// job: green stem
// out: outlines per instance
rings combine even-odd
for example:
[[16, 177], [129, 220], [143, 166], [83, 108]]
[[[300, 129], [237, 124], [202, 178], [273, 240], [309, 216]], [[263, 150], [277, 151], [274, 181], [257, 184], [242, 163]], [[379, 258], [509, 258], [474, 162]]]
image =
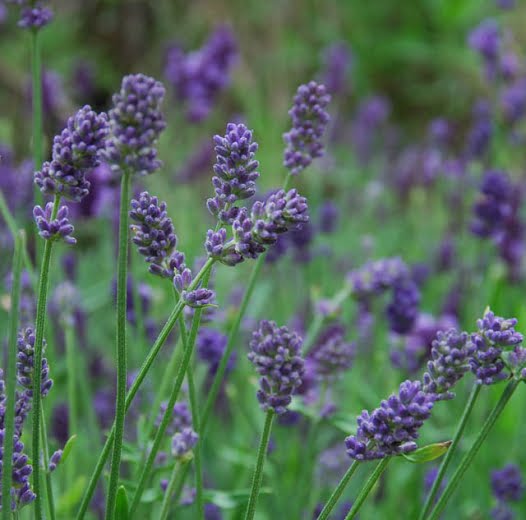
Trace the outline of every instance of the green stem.
[[447, 451], [441, 464], [434, 482], [420, 515], [418, 520], [424, 520], [434, 503], [439, 492], [441, 483], [458, 445], [463, 434], [467, 421], [470, 416], [481, 389], [482, 385], [475, 383], [465, 407], [459, 423], [458, 424], [452, 442]]
[[232, 351], [236, 343], [239, 329], [252, 295], [255, 285], [257, 279], [264, 263], [264, 259], [265, 255], [260, 255], [251, 274], [247, 287], [234, 322], [229, 332], [227, 344], [220, 361], [206, 400], [200, 423], [201, 427], [201, 435], [204, 435], [209, 419], [220, 389]]
[[166, 490], [163, 498], [159, 520], [167, 520], [170, 510], [170, 508], [174, 502], [172, 499], [172, 497], [182, 481], [181, 477], [186, 475], [186, 472], [184, 471], [189, 464], [187, 461], [176, 461]]
[[[127, 394], [125, 406], [127, 412], [157, 356], [159, 352], [177, 321], [185, 305], [180, 301], [174, 308], [167, 321], [158, 336], [142, 365], [137, 376], [133, 382]], [[93, 472], [82, 500], [75, 520], [82, 520], [86, 512], [109, 455], [114, 438], [115, 430], [113, 425], [109, 433]], [[211, 268], [214, 262], [210, 258], [195, 277], [189, 290], [195, 289], [201, 280]]]
[[273, 410], [269, 409], [266, 413], [265, 423], [257, 455], [257, 459], [252, 482], [252, 486], [246, 511], [245, 520], [253, 520], [255, 513], [259, 494], [262, 482], [263, 474], [263, 468], [267, 452], [274, 416], [275, 415]]
[[128, 203], [130, 187], [130, 172], [125, 170], [122, 175], [120, 199], [119, 232], [118, 261], [117, 271], [116, 338], [117, 373], [117, 386], [114, 442], [111, 465], [106, 512], [106, 520], [110, 520], [113, 518], [119, 481], [120, 467], [126, 409], [125, 409], [127, 374], [126, 320], [127, 286], [128, 240]]
[[372, 474], [360, 492], [356, 500], [353, 504], [351, 509], [345, 518], [345, 520], [351, 520], [355, 518], [361, 507], [365, 501], [373, 487], [385, 470], [388, 464], [392, 457], [384, 457], [381, 461], [377, 466]]
[[[0, 189], [0, 212], [14, 240], [15, 240], [18, 233], [16, 222], [7, 205], [3, 192]], [[24, 240], [24, 241], [21, 253], [23, 257], [25, 267], [30, 276], [33, 287], [37, 288], [37, 282], [33, 266]]]
[[[195, 499], [197, 510], [197, 519], [204, 520], [203, 482], [202, 473], [201, 443], [199, 438], [193, 450], [194, 458], [195, 479], [196, 495]], [[194, 430], [198, 435], [200, 434], [198, 401], [193, 372], [194, 365], [193, 360], [193, 347], [192, 353], [186, 373], [192, 419], [192, 425]], [[192, 323], [192, 327], [189, 342], [192, 347], [195, 343], [198, 330], [200, 319], [197, 315], [203, 311], [197, 310]], [[181, 314], [180, 321], [180, 325], [184, 344], [186, 333], [186, 329], [183, 316]], [[188, 338], [186, 340], [188, 343]]]
[[[77, 420], [78, 416], [77, 391], [75, 383], [78, 377], [78, 371], [76, 367], [76, 358], [74, 332], [71, 322], [64, 325], [66, 349], [67, 372], [68, 410], [68, 428], [70, 437], [74, 434], [78, 434], [78, 424]], [[72, 456], [68, 463], [68, 470], [69, 480], [71, 483], [76, 475], [75, 467], [76, 456]]]
[[172, 503], [176, 505], [180, 504], [180, 498], [183, 491], [185, 482], [190, 468], [190, 464], [185, 464], [181, 469], [178, 480], [177, 479], [177, 484], [174, 489], [172, 497]]
[[53, 491], [52, 486], [51, 475], [48, 469], [49, 461], [50, 460], [49, 451], [47, 431], [44, 412], [43, 404], [41, 401], [41, 430], [43, 450], [44, 466], [44, 471], [46, 487], [46, 493], [48, 505], [50, 520], [55, 520], [56, 517], [55, 512], [55, 508]]
[[[31, 41], [32, 65], [32, 122], [33, 154], [34, 168], [37, 169], [42, 165], [43, 159], [43, 152], [42, 148], [43, 136], [42, 113], [43, 109], [42, 98], [42, 78], [41, 55], [39, 31], [36, 29], [32, 31]], [[35, 186], [35, 202], [41, 204], [43, 200], [41, 192]]]
[[[130, 516], [132, 516], [138, 506], [148, 479], [167, 427], [173, 415], [173, 409], [179, 395], [180, 390], [191, 359], [203, 309], [196, 309], [193, 321], [191, 335], [186, 346], [170, 397], [167, 404], [167, 408], [163, 416], [161, 423], [156, 431], [153, 444], [147, 458], [140, 476], [130, 509]], [[210, 274], [209, 268], [203, 276], [203, 286], [207, 287]], [[213, 265], [210, 259], [205, 266], [208, 264]]]
[[461, 461], [455, 472], [445, 488], [437, 503], [428, 518], [432, 520], [438, 519], [440, 515], [464, 474], [472, 462], [478, 451], [498, 418], [521, 381], [513, 378], [508, 384], [496, 405], [486, 420], [482, 428], [479, 432], [473, 444]]
[[[32, 423], [33, 427], [32, 436], [32, 454], [35, 461], [39, 461], [40, 453], [41, 399], [42, 355], [44, 328], [46, 319], [47, 297], [49, 285], [49, 273], [53, 242], [52, 240], [46, 240], [43, 253], [39, 281], [35, 333], [33, 377], [33, 402]], [[43, 516], [41, 495], [40, 488], [40, 464], [36, 462], [33, 466], [33, 490], [36, 495], [35, 504], [35, 516], [36, 520], [41, 520]], [[60, 197], [56, 195], [52, 212], [51, 220], [55, 219], [60, 205]]]
[[327, 520], [332, 511], [342, 494], [351, 478], [360, 464], [356, 459], [351, 465], [340, 481], [338, 485], [327, 501], [317, 520]]
[[[8, 347], [6, 365], [6, 395], [4, 423], [5, 430], [4, 435], [3, 472], [1, 485], [3, 490], [10, 490], [12, 485], [12, 469], [14, 426], [16, 391], [17, 331], [19, 314], [20, 284], [22, 265], [22, 249], [24, 242], [23, 231], [19, 231], [15, 236], [12, 272], [13, 276], [10, 305]], [[2, 520], [10, 520], [11, 514], [11, 493], [4, 491], [2, 501]]]

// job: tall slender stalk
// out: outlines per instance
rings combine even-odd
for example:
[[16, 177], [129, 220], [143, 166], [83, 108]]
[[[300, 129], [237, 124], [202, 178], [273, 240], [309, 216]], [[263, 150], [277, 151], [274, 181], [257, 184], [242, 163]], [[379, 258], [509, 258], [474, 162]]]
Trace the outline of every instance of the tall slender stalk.
[[317, 520], [326, 520], [329, 516], [342, 494], [351, 478], [360, 464], [355, 459], [349, 468], [340, 481], [338, 485], [329, 498], [323, 509], [319, 515]]
[[[66, 323], [64, 327], [66, 350], [67, 374], [68, 410], [68, 427], [69, 435], [78, 434], [78, 424], [77, 420], [78, 416], [77, 391], [76, 384], [78, 373], [76, 366], [76, 355], [75, 348], [74, 331], [71, 323]], [[76, 457], [70, 457], [68, 463], [68, 474], [72, 482], [76, 474], [75, 470], [76, 462]]]
[[275, 413], [271, 408], [266, 413], [264, 427], [258, 450], [256, 464], [253, 477], [251, 491], [246, 511], [245, 520], [252, 520], [255, 514], [257, 503], [262, 482], [264, 464], [268, 448], [268, 445], [274, 417]]
[[[203, 482], [202, 471], [201, 446], [201, 439], [199, 439], [193, 449], [194, 455], [195, 486], [196, 490], [196, 495], [195, 499], [197, 510], [197, 520], [204, 520]], [[193, 373], [194, 365], [193, 361], [194, 355], [193, 348], [186, 374], [188, 385], [188, 389], [192, 419], [193, 430], [199, 435], [200, 433], [200, 423], [197, 395]], [[201, 308], [196, 313], [192, 322], [192, 327], [189, 341], [194, 346], [199, 326], [200, 318]], [[180, 316], [181, 330], [185, 330], [184, 317]]]
[[[183, 303], [179, 301], [175, 306], [153, 345], [142, 365], [126, 396], [125, 409], [127, 411], [131, 405], [159, 352], [177, 321], [184, 307]], [[96, 464], [77, 513], [76, 520], [82, 520], [86, 512], [109, 455], [114, 438], [115, 430], [113, 424]], [[201, 269], [194, 279], [189, 290], [195, 289], [199, 283], [212, 267], [214, 261], [210, 258]]]
[[166, 520], [170, 511], [170, 507], [174, 502], [172, 499], [176, 490], [177, 490], [179, 484], [182, 484], [181, 477], [186, 476], [184, 469], [189, 466], [189, 461], [176, 461], [174, 465], [168, 485], [166, 490], [164, 496], [161, 507], [161, 511], [159, 516], [159, 520]]
[[[46, 240], [43, 253], [39, 281], [35, 330], [34, 363], [33, 372], [33, 402], [32, 425], [33, 429], [32, 434], [32, 451], [33, 459], [36, 463], [33, 466], [33, 488], [36, 495], [35, 504], [35, 516], [36, 520], [41, 520], [43, 515], [42, 510], [40, 472], [40, 464], [38, 463], [40, 456], [40, 451], [41, 403], [42, 353], [44, 329], [46, 319], [47, 297], [49, 285], [49, 274], [51, 257], [53, 245], [53, 240]], [[57, 194], [55, 197], [51, 220], [55, 219], [60, 205], [60, 198]]]
[[351, 520], [356, 517], [361, 507], [365, 501], [373, 487], [385, 470], [388, 464], [392, 457], [384, 457], [381, 461], [377, 466], [372, 474], [360, 492], [356, 500], [353, 504], [350, 511], [345, 518], [345, 520]]
[[117, 388], [114, 443], [111, 464], [106, 513], [106, 520], [111, 520], [113, 517], [119, 480], [121, 456], [124, 430], [127, 371], [126, 322], [127, 286], [128, 240], [128, 203], [130, 187], [130, 172], [124, 169], [121, 182], [119, 228], [118, 263], [117, 270], [116, 339], [117, 371]]
[[424, 520], [434, 503], [447, 469], [450, 463], [462, 436], [468, 419], [470, 416], [481, 389], [481, 384], [475, 383], [465, 407], [451, 443], [440, 466], [432, 487], [428, 495], [424, 506], [419, 517], [419, 520]]
[[44, 469], [46, 488], [46, 496], [49, 510], [50, 520], [56, 520], [55, 510], [54, 497], [50, 473], [48, 467], [50, 458], [49, 453], [47, 430], [43, 404], [41, 401], [41, 430], [43, 451]]
[[226, 347], [223, 353], [207, 397], [201, 419], [201, 436], [205, 433], [211, 411], [217, 398], [232, 351], [236, 343], [237, 337], [241, 323], [251, 298], [255, 285], [257, 279], [264, 263], [264, 254], [257, 259], [249, 280], [241, 303], [234, 322], [231, 327], [229, 333]]
[[429, 516], [429, 520], [437, 520], [456, 488], [460, 480], [472, 462], [487, 436], [521, 381], [516, 379], [512, 379], [505, 388], [499, 400], [486, 420], [482, 428], [479, 432], [473, 444], [463, 458], [460, 463]]
[[[154, 441], [140, 476], [130, 509], [130, 516], [132, 516], [138, 506], [148, 479], [167, 427], [173, 415], [173, 409], [189, 366], [192, 356], [195, 342], [200, 323], [202, 309], [196, 309], [192, 325], [192, 331], [187, 343], [170, 397], [167, 404], [167, 408], [164, 414], [161, 422], [155, 434]], [[203, 277], [203, 287], [207, 286], [211, 270], [207, 270]]]
[[[32, 71], [32, 137], [33, 141], [32, 146], [33, 153], [34, 169], [39, 168], [43, 161], [43, 151], [42, 146], [43, 138], [42, 111], [43, 113], [42, 98], [42, 77], [41, 54], [39, 31], [38, 29], [33, 29], [31, 37]], [[35, 186], [35, 201], [40, 204], [43, 199], [42, 195], [39, 190]]]
[[11, 495], [9, 491], [12, 486], [13, 448], [15, 403], [17, 344], [17, 333], [19, 313], [20, 289], [20, 284], [22, 264], [22, 249], [24, 245], [24, 238], [23, 231], [19, 231], [15, 237], [12, 271], [13, 277], [10, 302], [8, 347], [6, 365], [6, 395], [4, 423], [3, 464], [2, 485], [2, 520], [11, 520]]

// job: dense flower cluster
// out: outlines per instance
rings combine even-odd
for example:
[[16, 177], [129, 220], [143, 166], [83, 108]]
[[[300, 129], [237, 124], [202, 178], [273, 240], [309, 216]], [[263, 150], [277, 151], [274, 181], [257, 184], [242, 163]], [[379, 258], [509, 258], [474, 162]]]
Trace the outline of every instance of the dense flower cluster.
[[263, 410], [272, 410], [279, 415], [285, 413], [294, 393], [301, 384], [301, 380], [304, 370], [304, 362], [300, 354], [302, 339], [295, 333], [290, 331], [285, 327], [278, 327], [275, 322], [263, 320], [259, 324], [258, 328], [253, 332], [248, 357], [255, 367], [260, 377], [260, 387], [257, 393], [258, 400]]
[[357, 420], [358, 427], [356, 435], [348, 436], [345, 441], [348, 455], [355, 460], [366, 460], [379, 459], [389, 456], [414, 451], [417, 447], [415, 442], [418, 437], [418, 431], [429, 416], [434, 403], [434, 396], [424, 392], [420, 382], [407, 380], [401, 384], [397, 395], [393, 394], [386, 400], [382, 401], [381, 406], [370, 413], [364, 410]]
[[33, 30], [38, 30], [49, 24], [53, 18], [53, 13], [51, 9], [43, 4], [43, 2], [31, 2], [31, 5], [24, 5], [28, 2], [22, 2], [23, 6], [18, 24], [21, 28]]
[[192, 271], [186, 266], [185, 255], [176, 249], [177, 240], [172, 221], [167, 215], [165, 202], [159, 202], [157, 197], [151, 195], [147, 192], [142, 192], [138, 200], [132, 199], [131, 204], [130, 219], [137, 223], [130, 226], [134, 234], [133, 241], [138, 247], [139, 253], [145, 256], [146, 261], [150, 263], [149, 271], [153, 274], [167, 278], [172, 278], [174, 286], [185, 304], [191, 307], [201, 307], [211, 304], [214, 297], [214, 292], [207, 288], [194, 287], [190, 289], [194, 282]]
[[518, 333], [514, 328], [517, 323], [517, 319], [507, 319], [497, 316], [488, 309], [481, 320], [480, 318], [477, 322], [478, 331], [471, 335], [471, 341], [474, 347], [473, 353], [470, 359], [471, 370], [475, 375], [479, 384], [491, 385], [509, 377], [505, 370], [506, 365], [502, 357], [505, 348], [515, 347], [521, 344], [523, 340], [522, 334]]
[[456, 396], [450, 389], [470, 370], [469, 357], [473, 353], [474, 347], [469, 340], [468, 334], [464, 332], [460, 333], [453, 329], [446, 332], [439, 331], [431, 349], [431, 359], [427, 365], [428, 370], [424, 375], [424, 383], [423, 390], [430, 394], [434, 394], [436, 400], [447, 400], [452, 399]]
[[[17, 356], [17, 379], [19, 384], [26, 389], [27, 395], [31, 398], [33, 390], [34, 351], [35, 337], [35, 333], [33, 329], [28, 327], [18, 333], [17, 344], [18, 353]], [[47, 396], [53, 384], [53, 380], [49, 376], [49, 366], [46, 358], [42, 358], [41, 373], [41, 393], [42, 397]], [[43, 343], [43, 351], [46, 346], [45, 340]]]
[[290, 131], [284, 134], [284, 140], [286, 144], [284, 155], [284, 164], [293, 176], [302, 172], [315, 159], [323, 156], [324, 148], [322, 141], [323, 134], [329, 121], [329, 115], [326, 109], [330, 101], [330, 96], [326, 92], [325, 86], [312, 81], [299, 87], [294, 98], [294, 103], [289, 112], [292, 122], [292, 127]]
[[192, 449], [198, 441], [198, 436], [195, 431], [191, 428], [185, 428], [179, 432], [175, 433], [172, 439], [172, 443], [171, 447], [173, 456], [179, 459], [185, 457]]
[[160, 134], [165, 128], [166, 124], [161, 111], [161, 106], [165, 92], [163, 85], [154, 79], [143, 74], [127, 75], [122, 80], [121, 91], [113, 95], [113, 107], [109, 113], [109, 118], [111, 135], [108, 141], [105, 153], [107, 160], [117, 172], [127, 169], [132, 173], [143, 175], [151, 174], [161, 166], [161, 162], [157, 157], [156, 145]]
[[491, 510], [491, 517], [495, 520], [512, 520], [516, 517], [510, 506], [511, 502], [520, 502], [524, 495], [525, 487], [523, 478], [519, 466], [512, 464], [508, 464], [501, 469], [492, 471], [490, 477], [493, 494], [497, 501], [497, 505]]
[[468, 39], [469, 46], [481, 55], [485, 63], [487, 76], [491, 79], [494, 75], [502, 43], [502, 36], [500, 28], [496, 21], [492, 19], [485, 20], [470, 33]]
[[192, 122], [200, 122], [208, 116], [218, 95], [229, 83], [231, 70], [237, 58], [237, 46], [233, 34], [228, 26], [219, 26], [211, 35], [209, 39], [201, 49], [186, 54], [179, 46], [173, 46], [168, 50], [164, 72], [167, 80], [172, 86], [178, 100], [186, 104], [186, 115], [188, 120]]
[[252, 132], [243, 124], [228, 123], [224, 138], [218, 135], [214, 136], [216, 156], [216, 162], [213, 167], [215, 175], [212, 180], [216, 194], [214, 198], [208, 199], [207, 204], [209, 211], [224, 223], [231, 224], [237, 212], [237, 208], [231, 208], [236, 201], [252, 197], [256, 191], [256, 181], [260, 175], [257, 171], [259, 164], [254, 157], [258, 147], [257, 143], [252, 141]]
[[68, 119], [66, 127], [61, 133], [54, 138], [51, 162], [44, 162], [41, 171], [35, 172], [35, 182], [44, 194], [58, 195], [79, 203], [89, 192], [90, 184], [86, 177], [86, 173], [99, 164], [100, 158], [105, 145], [109, 130], [107, 115], [103, 113], [97, 114], [87, 104], [74, 115]]
[[406, 334], [412, 329], [418, 316], [418, 309], [420, 302], [420, 292], [412, 277], [412, 273], [406, 264], [399, 258], [389, 258], [376, 261], [370, 261], [360, 268], [349, 272], [347, 276], [347, 283], [349, 284], [351, 296], [363, 303], [367, 304], [376, 296], [391, 290], [392, 294], [391, 301], [387, 306], [386, 311], [391, 330], [399, 334]]
[[352, 55], [351, 50], [345, 42], [338, 42], [327, 48], [324, 53], [324, 64], [323, 83], [326, 87], [327, 91], [333, 96], [344, 94], [348, 90], [349, 82], [348, 74], [352, 66]]
[[325, 328], [319, 336], [310, 355], [315, 364], [315, 369], [319, 378], [327, 378], [336, 376], [351, 368], [356, 349], [356, 344], [345, 341], [345, 330], [342, 324], [338, 323], [333, 323]]
[[[200, 328], [196, 342], [196, 347], [199, 358], [208, 364], [209, 368], [209, 373], [213, 375], [216, 373], [227, 344], [227, 336], [221, 332], [217, 330], [209, 328]], [[232, 369], [235, 362], [234, 355], [231, 355], [227, 364], [227, 371]]]
[[[13, 456], [12, 460], [13, 466], [12, 474], [11, 503], [11, 510], [15, 511], [34, 501], [36, 497], [31, 488], [29, 478], [32, 473], [32, 466], [29, 462], [29, 458], [24, 452], [24, 444], [15, 433], [13, 440]], [[0, 428], [0, 449], [2, 454], [5, 440], [5, 430]], [[2, 468], [3, 464], [0, 464], [0, 479], [2, 476]], [[0, 489], [0, 502], [2, 499], [2, 492]]]
[[270, 195], [264, 202], [260, 201], [255, 202], [250, 213], [246, 208], [239, 208], [232, 224], [233, 239], [227, 240], [227, 231], [223, 228], [216, 232], [212, 231], [208, 232], [205, 248], [209, 256], [227, 265], [235, 265], [241, 262], [246, 258], [255, 258], [265, 251], [268, 246], [273, 244], [277, 241], [278, 235], [285, 232], [292, 227], [308, 221], [308, 206], [305, 198], [299, 195], [294, 188], [287, 192], [280, 190]]
[[75, 244], [76, 240], [72, 235], [74, 228], [70, 223], [68, 217], [69, 211], [67, 206], [61, 206], [58, 210], [55, 218], [53, 218], [53, 211], [54, 203], [48, 202], [44, 209], [40, 206], [35, 206], [33, 213], [34, 219], [41, 237], [46, 240], [62, 240], [68, 244]]
[[521, 187], [512, 183], [508, 176], [502, 171], [488, 171], [484, 176], [481, 187], [481, 194], [473, 207], [474, 219], [471, 226], [472, 232], [480, 237], [491, 238], [497, 246], [501, 257], [508, 267], [510, 278], [516, 279], [520, 276], [525, 247], [525, 233], [524, 224], [520, 212], [522, 206], [523, 198]]
[[157, 275], [172, 278], [173, 274], [173, 267], [170, 256], [174, 253], [177, 243], [177, 239], [172, 221], [167, 215], [165, 202], [159, 202], [158, 198], [146, 192], [142, 192], [138, 200], [132, 199], [131, 204], [132, 209], [129, 213], [131, 220], [136, 223], [130, 226], [133, 236], [133, 243], [138, 246], [138, 252], [144, 256], [146, 261], [150, 263], [150, 272]]

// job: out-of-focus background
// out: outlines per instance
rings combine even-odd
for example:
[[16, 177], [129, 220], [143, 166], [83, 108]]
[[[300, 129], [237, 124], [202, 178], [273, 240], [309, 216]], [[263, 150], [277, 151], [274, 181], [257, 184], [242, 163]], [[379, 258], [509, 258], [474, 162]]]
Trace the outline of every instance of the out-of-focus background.
[[[46, 158], [54, 137], [77, 108], [87, 103], [98, 110], [107, 110], [124, 74], [142, 72], [163, 81], [167, 91], [164, 106], [167, 128], [160, 140], [161, 171], [134, 183], [135, 195], [145, 188], [166, 201], [188, 263], [202, 255], [206, 230], [214, 224], [204, 202], [212, 194], [213, 134], [223, 134], [228, 121], [243, 122], [254, 131], [260, 164], [259, 197], [283, 184], [283, 134], [291, 127], [288, 112], [297, 86], [312, 79], [325, 83], [332, 96], [326, 156], [293, 182], [309, 200], [312, 222], [270, 251], [245, 323], [237, 355], [238, 368], [229, 379], [213, 428], [213, 442], [204, 444], [207, 487], [229, 490], [248, 486], [261, 414], [255, 402], [254, 378], [245, 360], [247, 337], [257, 318], [296, 323], [299, 331], [314, 316], [316, 302], [341, 288], [346, 272], [374, 258], [401, 256], [411, 267], [422, 294], [419, 325], [407, 335], [392, 336], [377, 309], [346, 309], [341, 316], [361, 352], [351, 373], [333, 392], [339, 415], [321, 435], [325, 446], [313, 486], [313, 504], [323, 499], [348, 463], [342, 441], [360, 410], [373, 408], [402, 381], [422, 370], [429, 350], [429, 334], [442, 318], [470, 331], [489, 304], [502, 316], [516, 316], [526, 324], [522, 190], [525, 182], [526, 42], [526, 4], [520, 0], [326, 0], [136, 1], [87, 0], [51, 2], [56, 18], [41, 34]], [[83, 410], [87, 418], [94, 410], [97, 421], [85, 423], [107, 429], [113, 416], [113, 306], [118, 188], [104, 165], [92, 173], [93, 193], [71, 212], [79, 242], [75, 248], [57, 247], [51, 286], [63, 290], [65, 281], [74, 284], [77, 337], [89, 375]], [[28, 230], [30, 250], [34, 252], [31, 126], [30, 36], [17, 26], [17, 9], [0, 2], [0, 186], [18, 223]], [[508, 462], [526, 463], [522, 422], [526, 398], [520, 391], [489, 439], [444, 518], [486, 519], [495, 503], [490, 484], [490, 471]], [[146, 263], [131, 249], [130, 295], [129, 326], [136, 344], [129, 350], [130, 372], [138, 368], [153, 338], [171, 310], [171, 289], [147, 273]], [[311, 518], [294, 501], [302, 468], [301, 430], [291, 436], [287, 425], [276, 427], [266, 480], [281, 477], [279, 494], [261, 496], [261, 518]], [[363, 509], [362, 518], [414, 518], [422, 502], [424, 468], [396, 462], [376, 495]], [[472, 231], [485, 174], [494, 169], [505, 173], [517, 198], [509, 202], [506, 226], [483, 236]], [[225, 332], [231, 323], [252, 266], [249, 262], [233, 269], [221, 266], [216, 282], [220, 317], [212, 326]], [[468, 391], [462, 383], [458, 401], [438, 406], [421, 442], [436, 442], [450, 437]], [[50, 336], [55, 384], [65, 389], [64, 337], [55, 330]], [[0, 274], [8, 291], [12, 241], [5, 223], [0, 220]], [[49, 404], [57, 447], [67, 438], [67, 424], [60, 424], [65, 405], [60, 394], [51, 394]], [[58, 502], [61, 518], [70, 518], [86, 480], [79, 479]], [[473, 418], [473, 435], [500, 392], [491, 388]], [[226, 518], [240, 518], [234, 497], [217, 494]], [[143, 412], [155, 387], [155, 376], [141, 397]], [[53, 293], [50, 320], [56, 310], [65, 293]], [[517, 519], [526, 515], [525, 504], [513, 504]], [[4, 304], [0, 319], [3, 326], [7, 320]], [[127, 438], [137, 434], [132, 423]]]

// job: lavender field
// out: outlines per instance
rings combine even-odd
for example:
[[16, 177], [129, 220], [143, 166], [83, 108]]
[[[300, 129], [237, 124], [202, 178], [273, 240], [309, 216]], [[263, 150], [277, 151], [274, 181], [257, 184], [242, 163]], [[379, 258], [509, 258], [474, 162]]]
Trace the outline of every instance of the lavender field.
[[2, 520], [383, 520], [518, 520], [526, 517], [526, 253], [526, 4], [521, 0], [308, 1], [170, 0], [0, 0], [0, 472], [0, 515]]

